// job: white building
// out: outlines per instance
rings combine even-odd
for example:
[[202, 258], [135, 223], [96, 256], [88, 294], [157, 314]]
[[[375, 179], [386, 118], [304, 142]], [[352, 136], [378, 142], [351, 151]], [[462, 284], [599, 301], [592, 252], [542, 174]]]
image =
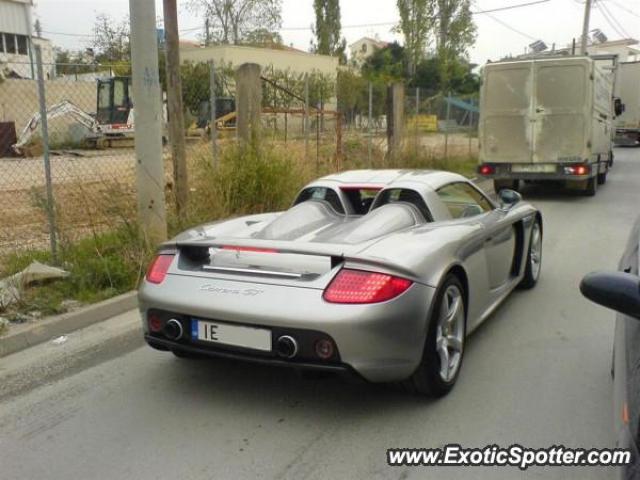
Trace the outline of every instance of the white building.
[[349, 63], [353, 66], [360, 68], [369, 57], [378, 49], [386, 47], [388, 43], [368, 37], [364, 37], [349, 45], [350, 56], [349, 57]]
[[0, 0], [0, 71], [5, 76], [19, 78], [34, 78], [36, 73], [34, 45], [41, 45], [45, 75], [52, 78], [55, 74], [54, 55], [50, 41], [33, 35], [32, 16], [33, 0]]

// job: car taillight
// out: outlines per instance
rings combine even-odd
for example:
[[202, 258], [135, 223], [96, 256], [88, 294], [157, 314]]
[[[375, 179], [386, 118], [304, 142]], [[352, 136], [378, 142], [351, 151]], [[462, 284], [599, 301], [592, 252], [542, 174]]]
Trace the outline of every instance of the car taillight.
[[407, 290], [414, 283], [409, 280], [381, 273], [347, 269], [343, 269], [335, 277], [325, 291], [323, 297], [325, 301], [332, 303], [357, 304], [377, 303], [389, 300], [398, 296]]
[[173, 260], [174, 256], [173, 254], [160, 254], [154, 259], [150, 265], [148, 270], [146, 276], [147, 281], [151, 283], [158, 284], [162, 283], [164, 280], [169, 267]]
[[495, 173], [495, 167], [492, 165], [486, 164], [484, 164], [480, 166], [478, 170], [479, 174], [484, 175], [491, 175]]

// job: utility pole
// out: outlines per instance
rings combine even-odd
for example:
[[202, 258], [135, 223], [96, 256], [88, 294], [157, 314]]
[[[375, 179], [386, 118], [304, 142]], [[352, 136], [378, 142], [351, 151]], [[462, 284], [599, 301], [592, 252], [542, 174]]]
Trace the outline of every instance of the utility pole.
[[583, 26], [581, 41], [581, 46], [580, 55], [587, 55], [587, 42], [589, 30], [590, 18], [591, 11], [592, 5], [592, 0], [585, 0], [585, 6]]
[[160, 84], [158, 72], [158, 57], [154, 0], [130, 0], [132, 67], [133, 87], [135, 94], [135, 125], [136, 181], [138, 204], [138, 212], [142, 230], [147, 240], [153, 245], [166, 240], [167, 232], [164, 187], [165, 183], [162, 153], [162, 124], [163, 120]]
[[166, 63], [167, 93], [167, 105], [169, 121], [170, 139], [173, 164], [173, 170], [176, 204], [178, 216], [186, 209], [188, 201], [188, 175], [186, 163], [186, 155], [183, 106], [182, 99], [182, 88], [180, 72], [179, 38], [176, 0], [163, 0], [165, 35]]

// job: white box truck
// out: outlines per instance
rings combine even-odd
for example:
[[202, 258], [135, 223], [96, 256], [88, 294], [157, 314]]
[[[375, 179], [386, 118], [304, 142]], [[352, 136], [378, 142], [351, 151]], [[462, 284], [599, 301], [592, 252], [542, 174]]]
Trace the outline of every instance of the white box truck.
[[618, 73], [615, 90], [615, 96], [619, 98], [624, 107], [624, 111], [616, 119], [615, 123], [616, 129], [615, 144], [622, 146], [640, 146], [640, 62], [623, 62], [619, 64]]
[[581, 190], [588, 195], [595, 195], [598, 185], [605, 183], [608, 171], [613, 162], [612, 148], [614, 112], [613, 94], [616, 59], [612, 57], [612, 67], [587, 57], [561, 57], [557, 58], [520, 60], [488, 64], [483, 69], [480, 105], [479, 139], [480, 143], [480, 164], [478, 172], [482, 177], [494, 179], [495, 191], [505, 188], [518, 189], [520, 181], [561, 181], [568, 187]]

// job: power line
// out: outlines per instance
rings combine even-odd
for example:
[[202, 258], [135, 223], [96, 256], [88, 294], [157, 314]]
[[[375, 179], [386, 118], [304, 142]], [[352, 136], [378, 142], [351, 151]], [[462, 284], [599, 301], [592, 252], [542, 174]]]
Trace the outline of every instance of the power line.
[[629, 14], [637, 18], [640, 18], [640, 14], [637, 13], [615, 0], [610, 0], [614, 5], [621, 9], [625, 11]]
[[607, 22], [622, 38], [628, 38], [629, 36], [624, 29], [620, 23], [615, 18], [608, 9], [604, 2], [596, 0], [596, 5], [600, 7], [600, 11]]
[[[492, 13], [516, 9], [550, 2], [550, 0], [535, 0], [529, 2], [483, 10], [472, 11], [471, 14], [476, 15], [486, 14], [488, 17]], [[351, 29], [392, 26], [397, 25], [397, 21], [394, 22], [388, 22], [368, 23], [345, 25], [340, 28], [344, 29]], [[93, 37], [93, 34], [85, 34], [47, 31], [43, 31], [43, 33], [66, 36], [77, 37]], [[283, 27], [278, 30], [280, 31], [308, 31], [312, 30], [312, 26], [293, 26], [291, 27]], [[205, 30], [203, 26], [199, 26], [180, 30], [180, 33], [186, 33]]]

